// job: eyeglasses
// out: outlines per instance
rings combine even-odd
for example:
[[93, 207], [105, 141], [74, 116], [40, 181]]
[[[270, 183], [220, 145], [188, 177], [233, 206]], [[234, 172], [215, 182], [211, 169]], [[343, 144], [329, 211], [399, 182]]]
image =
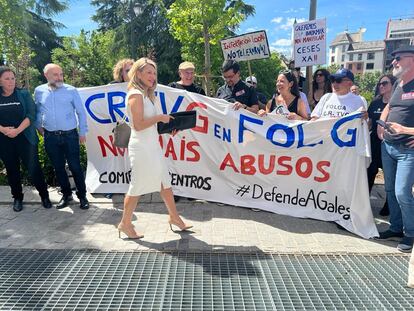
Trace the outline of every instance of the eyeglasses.
[[378, 87], [383, 86], [384, 87], [390, 83], [389, 81], [382, 81], [384, 82], [379, 82], [377, 85]]
[[333, 78], [335, 77], [330, 77], [331, 84], [332, 83], [338, 83], [338, 84], [344, 81], [351, 81], [350, 79], [346, 78], [339, 77]]
[[325, 76], [321, 73], [316, 73], [316, 76]]

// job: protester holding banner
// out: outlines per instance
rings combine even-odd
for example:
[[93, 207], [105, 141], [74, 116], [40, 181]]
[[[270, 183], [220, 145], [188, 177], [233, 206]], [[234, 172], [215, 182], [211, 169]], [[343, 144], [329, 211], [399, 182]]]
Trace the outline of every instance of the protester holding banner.
[[168, 86], [175, 88], [186, 90], [186, 91], [203, 95], [206, 95], [204, 90], [199, 86], [194, 83], [195, 75], [195, 67], [193, 63], [187, 61], [180, 63], [178, 70], [179, 75], [180, 79], [179, 81], [170, 83]]
[[285, 114], [288, 119], [293, 120], [308, 120], [309, 116], [304, 101], [301, 99], [298, 87], [298, 82], [294, 74], [290, 71], [283, 71], [277, 76], [276, 87], [277, 91], [274, 97], [267, 103], [266, 107], [266, 111], [261, 110], [257, 113], [261, 116], [263, 116], [267, 113], [272, 113]]
[[[86, 188], [84, 174], [80, 162], [80, 143], [84, 144], [86, 140], [87, 125], [85, 108], [76, 88], [63, 83], [63, 72], [61, 66], [54, 64], [47, 64], [44, 69], [44, 74], [48, 83], [38, 86], [35, 90], [35, 102], [37, 106], [37, 127], [39, 131], [44, 137], [44, 141], [45, 149], [50, 159], [55, 170], [57, 179], [61, 188], [62, 198], [56, 206], [57, 210], [66, 207], [72, 199], [72, 191], [68, 176], [65, 167], [66, 160], [74, 178], [81, 209], [89, 209], [89, 203], [86, 197]], [[77, 129], [79, 125], [79, 134]]]
[[311, 120], [315, 120], [319, 118], [339, 118], [357, 110], [366, 111], [367, 107], [366, 101], [364, 101], [361, 97], [350, 92], [350, 89], [354, 81], [354, 76], [352, 72], [345, 68], [341, 68], [334, 74], [330, 76], [330, 77], [334, 92], [325, 94], [320, 100], [311, 114]]
[[255, 89], [244, 82], [240, 79], [240, 66], [236, 61], [232, 60], [225, 60], [222, 66], [222, 73], [225, 80], [225, 84], [218, 89], [216, 96], [218, 98], [224, 99], [230, 102], [234, 103], [233, 108], [236, 110], [243, 108], [253, 113], [257, 113], [259, 109], [258, 100]]
[[14, 212], [20, 212], [23, 208], [23, 195], [20, 170], [20, 162], [22, 161], [27, 170], [32, 181], [40, 195], [42, 204], [44, 208], [51, 208], [52, 205], [49, 199], [49, 195], [43, 172], [42, 172], [38, 156], [38, 139], [34, 122], [36, 118], [35, 109], [35, 105], [31, 96], [28, 91], [16, 88], [15, 71], [3, 65], [0, 70], [0, 157], [6, 168], [8, 182], [14, 199], [13, 208]]
[[[178, 71], [180, 79], [179, 81], [170, 83], [168, 86], [179, 89], [186, 90], [186, 91], [203, 95], [206, 95], [203, 89], [199, 86], [194, 83], [195, 75], [195, 67], [193, 63], [187, 61], [183, 61], [179, 66]], [[174, 198], [176, 203], [180, 200], [180, 196], [175, 195]], [[191, 201], [195, 199], [192, 198], [186, 198]]]
[[[374, 99], [371, 103], [368, 109], [368, 113], [370, 128], [371, 156], [371, 163], [367, 171], [369, 190], [370, 192], [372, 188], [379, 168], [382, 168], [381, 151], [381, 141], [378, 137], [377, 132], [377, 127], [378, 125], [376, 121], [380, 118], [381, 114], [385, 107], [388, 103], [391, 97], [392, 87], [395, 82], [396, 78], [389, 74], [387, 75], [382, 75], [379, 80], [377, 84], [375, 93], [376, 97]], [[380, 215], [385, 216], [389, 215], [388, 205], [386, 200], [384, 207], [380, 210]]]
[[330, 74], [328, 70], [324, 69], [319, 69], [314, 72], [313, 78], [312, 85], [309, 98], [310, 105], [311, 105], [313, 109], [318, 103], [320, 101], [321, 97], [327, 93], [332, 93], [332, 86], [329, 78]]
[[159, 191], [164, 201], [169, 213], [169, 223], [172, 231], [172, 225], [177, 226], [181, 231], [190, 229], [192, 226], [185, 224], [177, 212], [171, 187], [170, 178], [165, 158], [159, 143], [159, 137], [156, 126], [158, 122], [168, 123], [172, 117], [165, 114], [158, 114], [154, 102], [156, 99], [154, 92], [157, 85], [157, 66], [153, 61], [147, 58], [141, 58], [134, 63], [129, 74], [130, 80], [128, 87], [128, 93], [125, 100], [127, 104], [127, 114], [130, 121], [132, 131], [128, 147], [131, 166], [131, 180], [128, 191], [125, 197], [123, 215], [121, 221], [118, 226], [119, 235], [123, 232], [128, 238], [135, 239], [144, 237], [135, 231], [132, 221], [133, 212], [137, 206], [140, 196], [144, 194]]
[[[382, 146], [382, 160], [385, 179], [385, 187], [390, 213], [390, 226], [388, 230], [380, 233], [380, 239], [398, 238], [402, 238], [396, 249], [402, 252], [409, 252], [412, 250], [414, 238], [414, 197], [412, 192], [412, 188], [414, 184], [414, 157], [413, 136], [406, 134], [392, 133], [393, 130], [384, 129], [383, 127], [378, 127], [378, 135], [380, 139], [384, 139]], [[393, 75], [399, 80], [392, 95], [388, 104], [384, 109], [381, 115], [380, 120], [388, 122], [395, 122], [406, 128], [410, 128], [414, 127], [414, 46], [402, 46], [390, 54], [395, 58], [392, 63], [393, 67]]]

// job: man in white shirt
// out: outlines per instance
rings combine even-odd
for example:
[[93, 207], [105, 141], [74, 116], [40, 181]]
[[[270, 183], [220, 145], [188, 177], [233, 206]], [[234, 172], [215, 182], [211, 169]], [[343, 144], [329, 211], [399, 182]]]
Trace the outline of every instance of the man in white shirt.
[[311, 120], [315, 120], [321, 118], [339, 118], [358, 110], [366, 111], [367, 106], [365, 101], [359, 96], [354, 94], [350, 91], [351, 86], [353, 85], [354, 77], [353, 73], [349, 70], [345, 68], [341, 68], [334, 74], [329, 77], [332, 83], [333, 93], [328, 93], [323, 96], [316, 106], [311, 115]]

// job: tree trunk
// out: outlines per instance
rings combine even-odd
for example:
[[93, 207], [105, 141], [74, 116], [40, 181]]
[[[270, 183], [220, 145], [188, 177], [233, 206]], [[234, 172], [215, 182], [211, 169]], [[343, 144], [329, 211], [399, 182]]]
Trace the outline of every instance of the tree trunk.
[[211, 91], [211, 65], [210, 50], [209, 35], [207, 22], [205, 19], [203, 22], [203, 34], [204, 42], [205, 54], [204, 75], [205, 82], [206, 88], [206, 95], [208, 96], [212, 96]]

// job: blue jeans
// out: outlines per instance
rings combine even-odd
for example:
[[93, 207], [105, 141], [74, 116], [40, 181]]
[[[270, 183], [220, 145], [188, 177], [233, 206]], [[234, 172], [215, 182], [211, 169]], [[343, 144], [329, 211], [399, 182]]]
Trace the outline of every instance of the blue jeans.
[[77, 191], [76, 193], [79, 198], [84, 198], [86, 195], [85, 177], [80, 163], [80, 153], [79, 136], [76, 129], [69, 131], [59, 131], [53, 132], [45, 131], [44, 136], [44, 143], [45, 149], [50, 159], [55, 170], [57, 180], [61, 189], [61, 191], [64, 196], [68, 196], [72, 194], [72, 192], [68, 176], [65, 169], [65, 163], [67, 162], [71, 171], [76, 185]]
[[390, 213], [390, 230], [396, 232], [404, 232], [405, 236], [414, 237], [414, 199], [412, 189], [414, 182], [414, 149], [401, 144], [392, 144], [384, 141], [382, 144], [382, 158], [385, 181], [385, 187]]

